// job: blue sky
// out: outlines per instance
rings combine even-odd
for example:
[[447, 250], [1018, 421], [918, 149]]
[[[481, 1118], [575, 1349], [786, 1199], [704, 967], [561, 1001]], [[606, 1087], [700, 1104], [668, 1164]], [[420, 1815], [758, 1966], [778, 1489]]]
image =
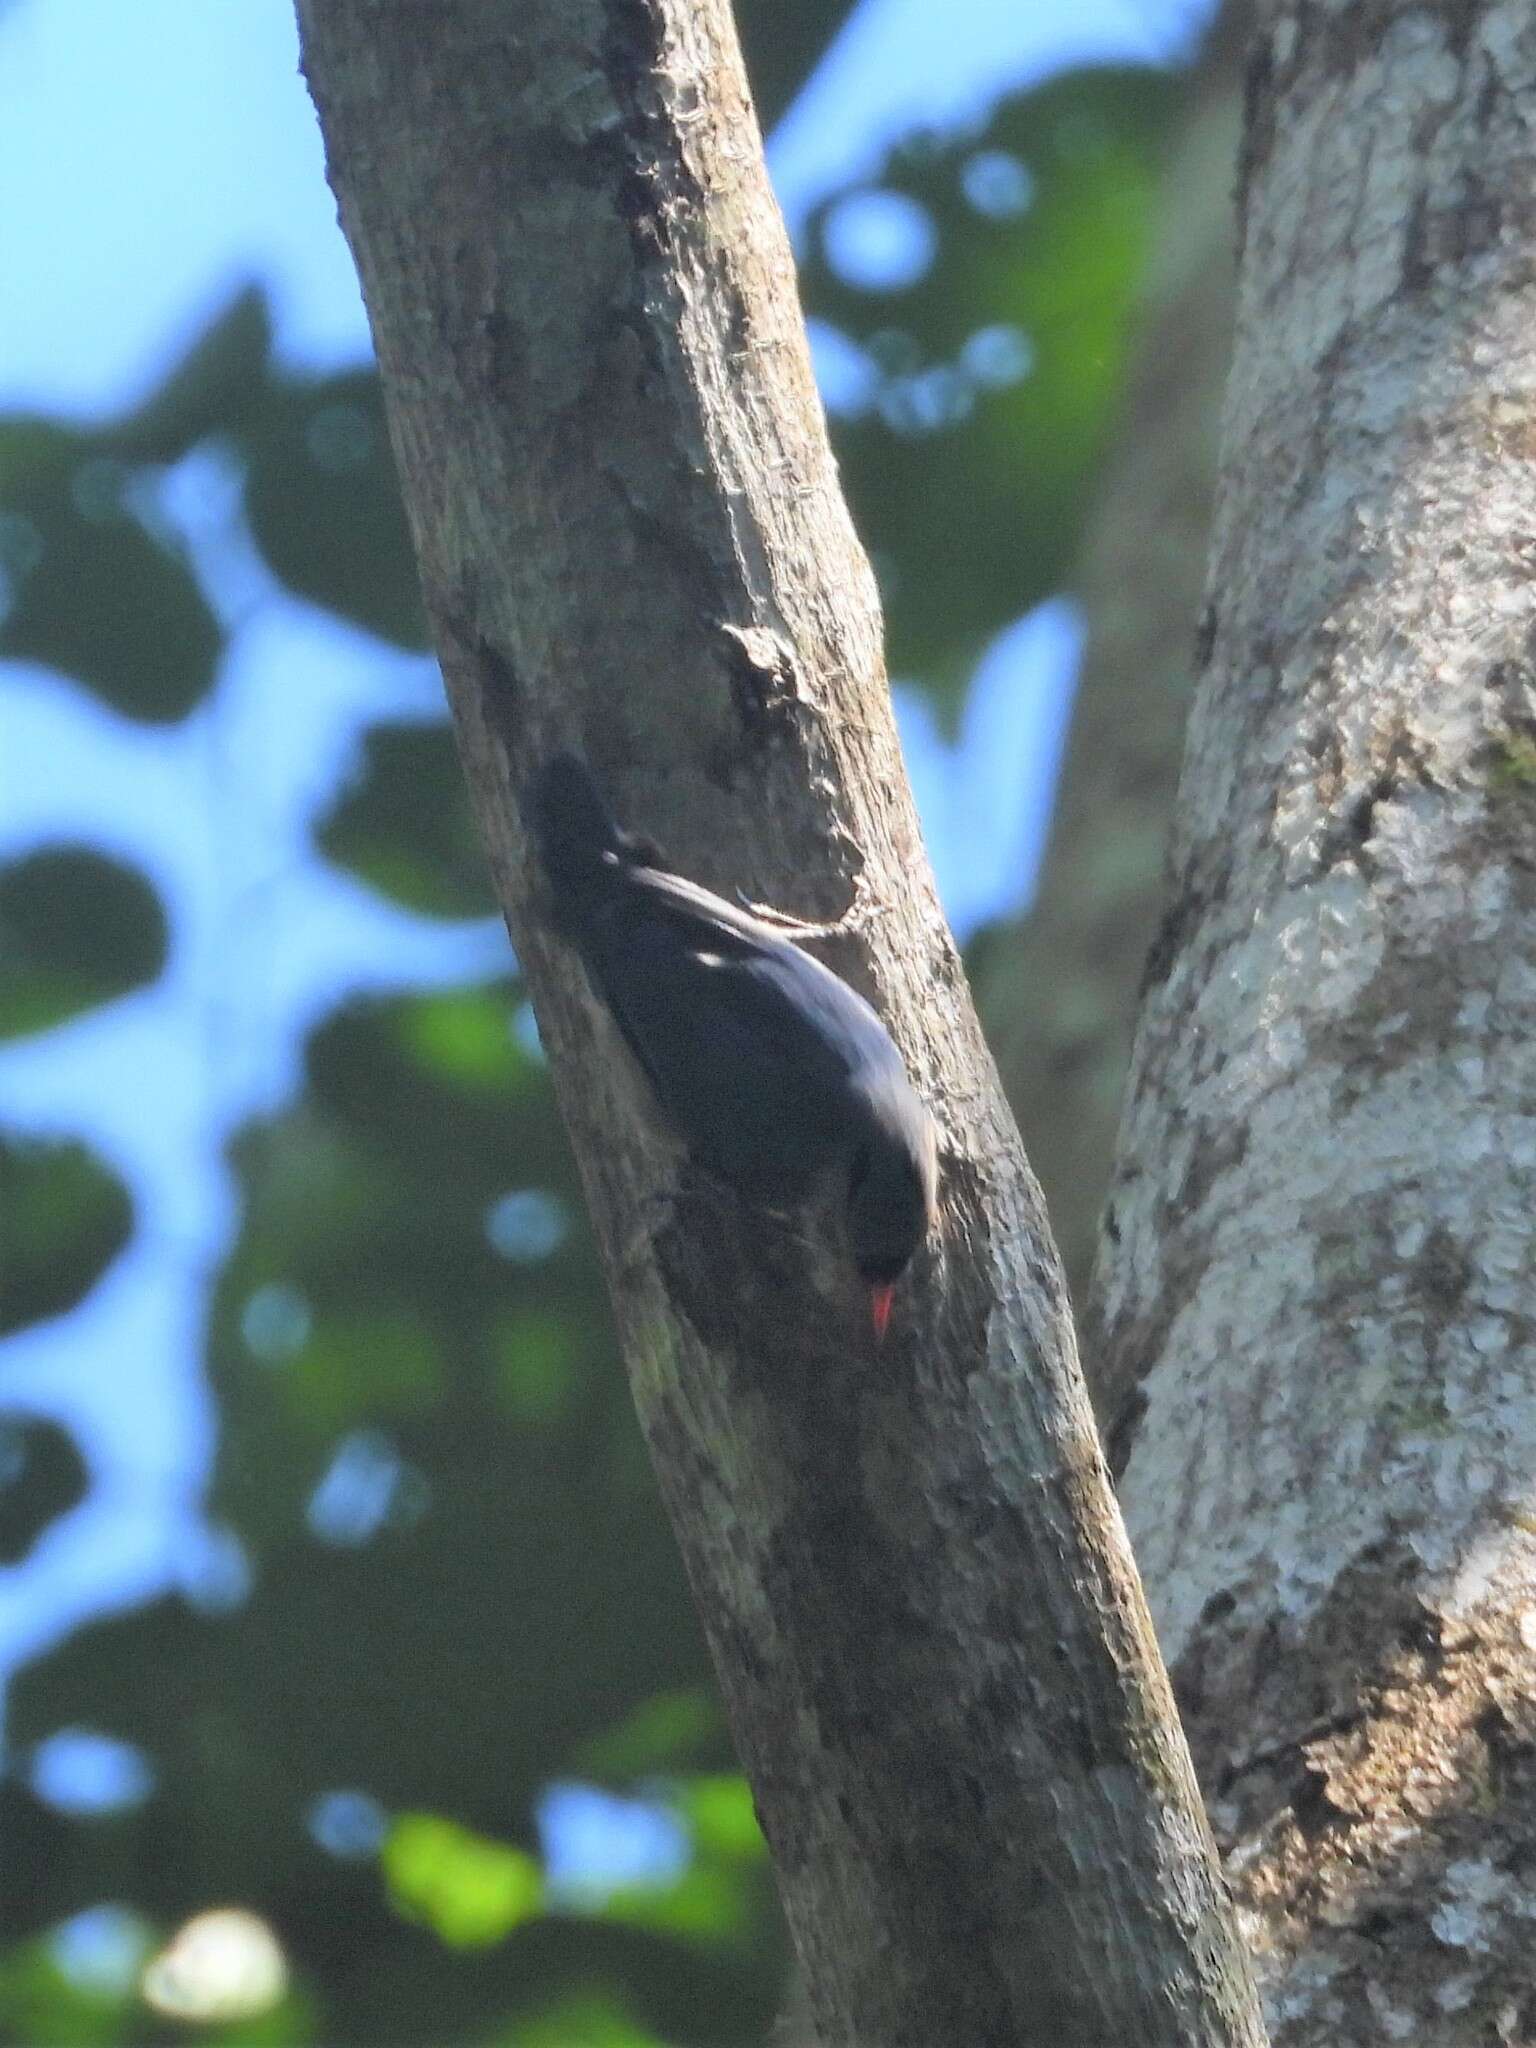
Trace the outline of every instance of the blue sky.
[[[349, 989], [457, 980], [505, 958], [499, 930], [447, 928], [399, 913], [309, 856], [309, 826], [347, 771], [364, 721], [439, 710], [435, 671], [286, 598], [257, 562], [207, 538], [228, 479], [197, 457], [175, 486], [181, 515], [215, 602], [243, 619], [213, 697], [178, 729], [144, 730], [104, 712], [64, 677], [1, 665], [0, 858], [46, 839], [86, 837], [135, 862], [152, 876], [172, 913], [172, 958], [159, 984], [46, 1037], [0, 1049], [0, 1113], [12, 1128], [84, 1135], [126, 1176], [139, 1212], [134, 1244], [80, 1309], [5, 1345], [6, 1404], [57, 1416], [73, 1428], [92, 1466], [91, 1498], [50, 1529], [22, 1567], [0, 1573], [0, 1676], [88, 1615], [180, 1578], [213, 1596], [239, 1580], [239, 1559], [199, 1512], [213, 1429], [198, 1362], [205, 1286], [239, 1222], [220, 1146], [240, 1120], [277, 1106], [295, 1086], [302, 1035]], [[12, 196], [0, 245], [8, 287], [0, 357], [0, 407], [90, 418], [134, 401], [244, 277], [259, 276], [272, 296], [280, 353], [295, 366], [338, 367], [366, 354], [366, 325], [327, 186], [287, 5], [151, 0], [20, 0], [0, 13], [0, 188]], [[1183, 42], [1190, 11], [1109, 0], [1026, 11], [1014, 0], [867, 0], [772, 143], [774, 177], [792, 223], [826, 188], [866, 168], [907, 127], [969, 120], [1004, 86], [1072, 58], [1164, 54]], [[961, 931], [1024, 899], [1041, 840], [1079, 636], [1071, 609], [1058, 603], [1011, 628], [984, 660], [957, 746], [945, 744], [917, 698], [897, 691], [904, 743], [946, 904]]]

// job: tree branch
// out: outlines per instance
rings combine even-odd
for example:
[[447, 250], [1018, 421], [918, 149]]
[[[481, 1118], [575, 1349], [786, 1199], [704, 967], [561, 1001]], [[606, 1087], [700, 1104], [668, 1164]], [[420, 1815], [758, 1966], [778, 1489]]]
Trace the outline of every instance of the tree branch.
[[[640, 1414], [708, 1632], [824, 2040], [837, 2043], [1235, 2044], [1261, 2038], [1174, 1717], [1083, 1396], [1061, 1275], [930, 884], [889, 715], [875, 589], [843, 508], [808, 365], [787, 242], [768, 188], [728, 13], [721, 0], [300, 1], [305, 63], [374, 330], [407, 505], [472, 790], [585, 1176]], [[904, 1327], [874, 1356], [841, 1261], [736, 1206], [679, 1164], [648, 1122], [572, 955], [549, 934], [518, 814], [518, 794], [556, 743], [586, 752], [625, 823], [658, 838], [687, 873], [809, 917], [836, 917], [856, 894], [887, 913], [858, 923], [838, 963], [877, 999], [944, 1131], [945, 1226], [906, 1297]]]

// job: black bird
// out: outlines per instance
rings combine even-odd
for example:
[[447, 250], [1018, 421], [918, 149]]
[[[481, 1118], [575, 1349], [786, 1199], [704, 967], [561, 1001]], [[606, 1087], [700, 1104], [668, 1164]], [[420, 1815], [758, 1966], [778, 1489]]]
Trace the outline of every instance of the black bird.
[[652, 845], [618, 829], [584, 766], [565, 753], [551, 759], [535, 781], [531, 810], [559, 924], [580, 951], [592, 981], [645, 1074], [663, 1113], [693, 1157], [751, 1201], [782, 1208], [806, 1200], [823, 1171], [845, 1175], [848, 1229], [855, 1266], [868, 1288], [876, 1337], [884, 1337], [896, 1282], [934, 1222], [938, 1179], [934, 1127], [883, 1024], [866, 1001], [772, 924], [672, 872]]

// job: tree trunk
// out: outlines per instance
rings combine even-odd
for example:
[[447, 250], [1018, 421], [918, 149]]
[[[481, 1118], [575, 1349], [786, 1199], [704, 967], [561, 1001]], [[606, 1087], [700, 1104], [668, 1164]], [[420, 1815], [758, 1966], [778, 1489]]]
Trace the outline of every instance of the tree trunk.
[[[819, 2031], [827, 2044], [1217, 2044], [1261, 2039], [1180, 1740], [1082, 1392], [1061, 1275], [930, 885], [888, 712], [875, 591], [840, 498], [804, 347], [792, 276], [723, 0], [300, 1], [305, 61], [374, 330], [407, 505], [474, 797], [582, 1164], [637, 1400], [768, 1837]], [[627, 822], [659, 837], [686, 872], [817, 917], [857, 902], [874, 914], [837, 963], [875, 994], [943, 1128], [943, 1237], [906, 1290], [902, 1328], [877, 1357], [836, 1254], [732, 1201], [679, 1162], [641, 1113], [628, 1068], [570, 953], [551, 937], [516, 804], [535, 766], [558, 744], [581, 746]]]
[[[1196, 72], [1163, 182], [1156, 254], [1146, 288], [1142, 335], [1074, 588], [1087, 620], [1088, 641], [1038, 895], [1016, 933], [988, 946], [976, 996], [1009, 1098], [1025, 1130], [1074, 1300], [1085, 1301], [1111, 1169], [1143, 967], [1166, 895], [1166, 849], [1191, 688], [1193, 642], [1209, 539], [1221, 401], [1230, 359], [1234, 284], [1231, 173], [1241, 121], [1241, 79], [1252, 9], [1228, 0]], [[1100, 1379], [1100, 1360], [1085, 1352], [1084, 1367], [1100, 1418], [1119, 1405]]]
[[1153, 955], [1104, 1246], [1095, 1345], [1131, 1393], [1123, 1499], [1214, 1816], [1267, 1973], [1277, 2039], [1288, 2044], [1530, 2042], [1536, 2035], [1536, 1324], [1531, 1307], [1536, 1180], [1536, 415], [1536, 17], [1527, 0], [1268, 8], [1248, 79], [1238, 331], [1207, 612], [1174, 849], [1175, 895]]

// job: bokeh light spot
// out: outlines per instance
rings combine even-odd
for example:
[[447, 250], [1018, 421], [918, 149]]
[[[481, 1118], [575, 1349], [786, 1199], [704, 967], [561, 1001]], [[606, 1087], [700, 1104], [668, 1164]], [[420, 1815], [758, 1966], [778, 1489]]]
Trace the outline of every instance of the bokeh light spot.
[[277, 1363], [296, 1354], [308, 1339], [313, 1323], [308, 1301], [296, 1288], [281, 1282], [270, 1282], [254, 1290], [247, 1301], [241, 1320], [242, 1335], [249, 1350], [264, 1362]]
[[1028, 210], [1033, 198], [1034, 182], [1028, 167], [1010, 152], [995, 149], [977, 152], [966, 161], [961, 172], [961, 186], [967, 200], [976, 211], [990, 218], [1001, 220], [1015, 218]]
[[144, 1969], [140, 1988], [145, 2002], [163, 2014], [193, 2024], [219, 2024], [253, 2018], [279, 2003], [287, 1991], [288, 1968], [277, 1938], [266, 1921], [244, 1908], [222, 1908], [198, 1914], [186, 1922]]
[[486, 1212], [485, 1231], [492, 1248], [503, 1258], [518, 1264], [537, 1263], [557, 1249], [569, 1231], [569, 1220], [564, 1207], [556, 1198], [536, 1188], [511, 1191], [496, 1200]]
[[340, 1859], [358, 1859], [378, 1853], [388, 1831], [388, 1816], [379, 1802], [367, 1794], [356, 1790], [337, 1790], [320, 1795], [311, 1803], [307, 1818], [309, 1832], [318, 1845], [328, 1853]]
[[102, 1817], [141, 1805], [153, 1788], [154, 1773], [144, 1753], [132, 1744], [87, 1728], [69, 1727], [56, 1732], [37, 1745], [32, 1753], [30, 1781], [36, 1795], [58, 1811], [80, 1818]]
[[823, 225], [823, 243], [828, 263], [845, 283], [870, 292], [896, 292], [911, 288], [928, 272], [936, 253], [938, 236], [931, 214], [920, 202], [904, 194], [887, 190], [871, 189], [850, 194], [830, 208]]

